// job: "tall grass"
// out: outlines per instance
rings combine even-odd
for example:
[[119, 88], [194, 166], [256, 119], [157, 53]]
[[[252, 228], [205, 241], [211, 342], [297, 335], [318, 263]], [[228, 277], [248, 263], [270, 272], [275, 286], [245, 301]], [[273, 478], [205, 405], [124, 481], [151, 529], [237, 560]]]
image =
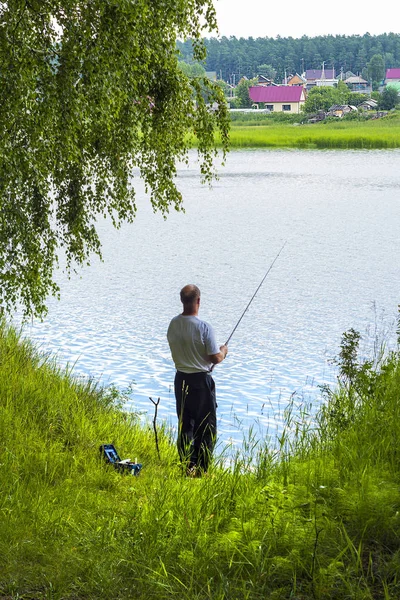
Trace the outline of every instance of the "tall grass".
[[299, 124], [299, 119], [304, 119], [303, 115], [295, 115], [280, 122], [275, 119], [269, 119], [268, 115], [261, 119], [248, 120], [238, 121], [232, 121], [230, 136], [230, 148], [273, 148], [277, 147], [337, 149], [365, 149], [396, 148], [400, 147], [400, 115], [393, 113], [384, 118], [373, 120], [347, 120], [325, 121], [314, 124]]
[[[60, 371], [53, 360], [41, 357], [29, 342], [23, 341], [3, 324], [0, 334], [0, 594], [8, 598], [127, 598], [204, 600], [345, 598], [372, 599], [400, 597], [399, 391], [400, 387], [399, 354], [393, 353], [376, 365], [357, 363], [357, 338], [350, 334], [344, 339], [338, 361], [340, 377], [337, 390], [324, 389], [326, 401], [316, 420], [310, 421], [306, 408], [297, 415], [289, 405], [286, 414], [286, 427], [274, 450], [250, 435], [230, 466], [217, 459], [208, 476], [198, 479], [183, 477], [172, 439], [166, 428], [160, 428], [158, 438], [160, 455], [158, 459], [152, 430], [118, 407], [119, 396]], [[130, 455], [144, 464], [140, 477], [122, 476], [98, 459], [98, 445], [113, 441], [124, 457]]]

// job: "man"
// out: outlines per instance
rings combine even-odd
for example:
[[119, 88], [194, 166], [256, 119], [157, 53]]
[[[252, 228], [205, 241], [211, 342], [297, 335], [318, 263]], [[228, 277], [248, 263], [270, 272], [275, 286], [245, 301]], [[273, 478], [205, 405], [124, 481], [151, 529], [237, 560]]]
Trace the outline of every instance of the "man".
[[187, 473], [193, 475], [200, 474], [207, 471], [215, 443], [216, 433], [216, 401], [215, 384], [211, 374], [213, 366], [223, 361], [228, 353], [226, 344], [218, 347], [212, 327], [198, 318], [200, 303], [200, 289], [194, 285], [187, 285], [179, 292], [184, 311], [170, 321], [167, 336], [173, 360], [176, 368], [175, 386], [176, 407], [179, 425], [177, 445], [181, 461], [187, 465]]

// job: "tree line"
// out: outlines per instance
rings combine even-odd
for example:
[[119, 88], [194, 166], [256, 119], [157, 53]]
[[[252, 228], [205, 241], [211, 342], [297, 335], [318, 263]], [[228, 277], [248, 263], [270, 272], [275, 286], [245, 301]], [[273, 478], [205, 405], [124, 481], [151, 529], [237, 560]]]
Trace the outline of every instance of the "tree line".
[[[260, 74], [273, 75], [276, 82], [281, 82], [287, 73], [301, 73], [307, 69], [320, 69], [323, 62], [326, 69], [335, 68], [335, 74], [350, 71], [372, 81], [378, 81], [383, 78], [386, 68], [400, 67], [400, 34], [386, 33], [374, 36], [366, 32], [364, 35], [330, 35], [313, 37], [303, 36], [299, 38], [286, 37], [260, 38], [213, 37], [204, 39], [207, 56], [203, 64], [206, 71], [216, 71], [218, 78], [233, 84], [237, 83], [243, 76], [250, 78]], [[183, 42], [179, 41], [177, 45], [182, 59], [187, 62], [193, 62], [192, 41], [189, 39]]]

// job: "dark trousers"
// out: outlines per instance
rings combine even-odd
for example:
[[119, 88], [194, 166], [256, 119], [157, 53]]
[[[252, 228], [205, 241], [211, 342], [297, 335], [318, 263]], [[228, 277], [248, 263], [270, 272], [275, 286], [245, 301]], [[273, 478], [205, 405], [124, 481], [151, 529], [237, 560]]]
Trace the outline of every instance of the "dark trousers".
[[176, 407], [179, 425], [177, 445], [181, 461], [190, 467], [199, 467], [206, 472], [214, 448], [217, 430], [216, 421], [216, 402], [215, 383], [210, 373], [201, 373], [187, 374], [177, 371], [175, 378], [175, 387]]

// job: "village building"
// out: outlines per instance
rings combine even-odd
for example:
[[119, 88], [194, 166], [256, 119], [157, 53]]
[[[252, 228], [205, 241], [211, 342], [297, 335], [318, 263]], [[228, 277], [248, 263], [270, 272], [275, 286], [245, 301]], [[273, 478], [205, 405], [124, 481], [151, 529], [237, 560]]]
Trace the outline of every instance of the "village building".
[[386, 73], [384, 83], [385, 87], [391, 87], [396, 89], [400, 96], [400, 68], [391, 68], [386, 70]]
[[307, 83], [307, 80], [302, 76], [297, 73], [294, 75], [290, 74], [282, 83], [285, 85], [292, 86], [301, 86], [306, 87]]
[[259, 108], [264, 108], [273, 112], [285, 112], [298, 114], [305, 101], [305, 89], [301, 86], [254, 86], [249, 88], [249, 96], [253, 103]]
[[351, 77], [355, 77], [358, 75], [350, 71], [345, 71], [344, 73], [343, 69], [341, 69], [340, 74], [338, 78], [339, 79], [342, 81], [346, 81], [345, 80], [350, 78]]
[[372, 99], [367, 99], [358, 106], [358, 109], [365, 110], [377, 110], [378, 106], [378, 102], [376, 100]]
[[258, 75], [257, 80], [257, 85], [266, 86], [276, 86], [279, 84], [273, 83], [275, 82], [271, 79], [263, 75]]
[[357, 107], [350, 105], [334, 105], [332, 106], [331, 106], [326, 114], [326, 116], [332, 116], [340, 118], [349, 113], [355, 111], [357, 111]]
[[334, 69], [326, 69], [307, 69], [302, 76], [307, 81], [306, 86], [308, 90], [315, 86], [330, 86], [332, 87], [337, 84], [337, 80], [335, 77]]
[[385, 81], [385, 85], [388, 85], [394, 83], [400, 84], [400, 68], [390, 68], [386, 70]]
[[352, 75], [344, 80], [344, 82], [352, 92], [361, 93], [371, 93], [372, 89], [366, 80], [359, 76]]

